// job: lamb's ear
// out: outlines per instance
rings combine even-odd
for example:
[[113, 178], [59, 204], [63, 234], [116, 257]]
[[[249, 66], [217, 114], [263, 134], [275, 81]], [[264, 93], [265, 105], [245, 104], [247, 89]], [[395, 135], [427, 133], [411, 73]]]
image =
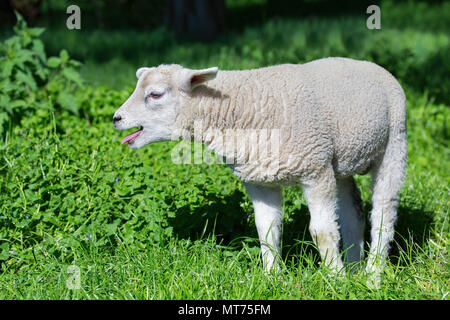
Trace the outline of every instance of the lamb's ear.
[[188, 92], [192, 91], [193, 89], [207, 81], [215, 78], [218, 71], [218, 67], [213, 67], [211, 68], [203, 69], [199, 70], [195, 70], [184, 68], [180, 73], [180, 87], [183, 91]]
[[149, 70], [151, 68], [146, 67], [142, 67], [140, 68], [136, 71], [136, 75], [137, 79], [139, 79], [145, 71]]

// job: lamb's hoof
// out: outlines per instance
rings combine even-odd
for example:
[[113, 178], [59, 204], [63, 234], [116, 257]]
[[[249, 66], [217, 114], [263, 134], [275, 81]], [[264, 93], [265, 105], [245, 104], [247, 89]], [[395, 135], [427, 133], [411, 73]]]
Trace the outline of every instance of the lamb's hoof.
[[382, 276], [383, 272], [383, 268], [382, 266], [378, 264], [374, 264], [369, 261], [368, 265], [366, 267], [367, 280], [366, 285], [367, 283], [368, 288], [377, 290], [380, 289]]
[[381, 273], [369, 273], [366, 282], [367, 287], [370, 289], [375, 290], [379, 290], [381, 286]]
[[281, 269], [279, 264], [277, 263], [272, 264], [274, 265], [270, 265], [263, 267], [263, 273], [266, 275], [279, 275], [281, 273]]

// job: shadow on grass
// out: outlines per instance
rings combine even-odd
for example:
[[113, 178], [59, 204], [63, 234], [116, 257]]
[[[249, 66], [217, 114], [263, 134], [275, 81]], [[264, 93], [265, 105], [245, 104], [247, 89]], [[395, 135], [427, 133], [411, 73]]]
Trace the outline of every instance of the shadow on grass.
[[245, 211], [241, 206], [244, 201], [244, 194], [240, 190], [236, 190], [231, 194], [225, 196], [218, 194], [210, 193], [205, 196], [205, 205], [193, 208], [188, 204], [179, 208], [174, 218], [169, 219], [169, 223], [173, 228], [174, 234], [179, 238], [187, 238], [194, 240], [206, 237], [210, 235], [214, 235], [218, 241], [227, 244], [237, 237], [257, 237], [252, 217], [247, 215]]
[[[170, 220], [170, 224], [174, 229], [174, 234], [179, 238], [187, 238], [194, 240], [205, 238], [213, 235], [218, 243], [239, 250], [246, 244], [255, 247], [259, 247], [258, 235], [254, 223], [254, 214], [249, 216], [241, 205], [245, 202], [244, 193], [236, 189], [232, 194], [224, 197], [214, 194], [210, 194], [206, 197], [208, 205], [198, 207], [193, 210], [187, 205], [180, 208], [175, 217]], [[303, 205], [299, 208], [294, 210], [290, 215], [289, 221], [285, 221], [283, 225], [282, 250], [282, 258], [288, 266], [301, 268], [312, 262], [317, 266], [320, 262], [320, 256], [313, 242], [308, 230], [309, 222], [309, 212], [307, 206]], [[414, 209], [401, 205], [398, 210], [398, 219], [394, 241], [390, 253], [390, 261], [395, 264], [399, 263], [400, 251], [409, 252], [412, 259], [418, 250], [410, 250], [412, 244], [416, 247], [423, 247], [429, 238], [433, 224], [433, 213], [420, 209]], [[366, 251], [370, 242], [370, 219], [367, 219], [365, 233]], [[371, 202], [364, 202], [363, 209], [367, 218], [371, 208]], [[405, 264], [404, 259], [399, 264]]]
[[[400, 251], [409, 252], [409, 249], [416, 249], [411, 247], [411, 244], [421, 248], [426, 244], [431, 235], [431, 231], [434, 225], [434, 213], [420, 208], [409, 208], [401, 205], [398, 210], [398, 219], [395, 230], [394, 242], [392, 245], [390, 253], [390, 261], [395, 264], [399, 262]], [[411, 250], [412, 259], [417, 252], [417, 250]], [[399, 264], [404, 264], [403, 259]]]
[[[413, 208], [403, 205], [399, 205], [397, 212], [398, 214], [395, 229], [394, 239], [391, 245], [389, 253], [389, 260], [394, 264], [404, 265], [406, 261], [400, 260], [400, 251], [407, 252], [411, 254], [410, 258], [414, 258], [417, 253], [417, 250], [410, 250], [418, 247], [422, 248], [430, 237], [432, 228], [434, 223], [434, 213], [421, 208]], [[365, 240], [365, 251], [368, 252], [370, 248], [369, 245], [371, 240], [370, 235], [370, 212], [372, 208], [371, 202], [364, 201], [363, 206], [363, 210], [366, 217]]]
[[[254, 214], [248, 214], [241, 204], [246, 202], [244, 193], [239, 190], [235, 190], [232, 194], [222, 197], [216, 194], [210, 194], [206, 196], [207, 205], [191, 209], [189, 205], [185, 205], [179, 209], [174, 218], [170, 219], [169, 223], [173, 228], [174, 233], [176, 237], [187, 239], [196, 240], [213, 236], [217, 242], [235, 250], [241, 250], [244, 244], [259, 248], [259, 242], [256, 228], [254, 222]], [[282, 258], [288, 265], [292, 265], [298, 267], [305, 264], [309, 261], [313, 261], [318, 264], [320, 261], [320, 257], [314, 245], [308, 231], [309, 219], [309, 213], [306, 206], [302, 206], [292, 214], [289, 222], [283, 223]], [[303, 258], [308, 256], [307, 260]]]

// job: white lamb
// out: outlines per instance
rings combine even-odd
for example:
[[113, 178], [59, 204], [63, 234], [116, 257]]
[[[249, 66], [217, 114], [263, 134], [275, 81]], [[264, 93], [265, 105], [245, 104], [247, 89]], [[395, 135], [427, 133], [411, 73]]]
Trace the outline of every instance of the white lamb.
[[[373, 208], [370, 216], [371, 228], [371, 245], [366, 271], [381, 272], [393, 235], [397, 213], [398, 193], [403, 181], [407, 157], [406, 116], [405, 95], [400, 85], [390, 73], [374, 63], [343, 58], [325, 58], [301, 65], [287, 64], [251, 70], [218, 72], [218, 67], [200, 70], [191, 70], [178, 65], [162, 65], [158, 67], [137, 69], [138, 81], [135, 91], [114, 115], [114, 127], [120, 131], [140, 126], [140, 130], [122, 139], [131, 148], [139, 148], [149, 143], [184, 138], [203, 142], [209, 149], [224, 157], [236, 176], [242, 180], [253, 203], [265, 270], [278, 269], [280, 253], [282, 186], [300, 184], [304, 190], [311, 216], [309, 230], [325, 263], [335, 271], [343, 267], [342, 258], [347, 262], [357, 262], [364, 257], [364, 217], [361, 211], [361, 198], [352, 176], [356, 174], [364, 174], [371, 170], [373, 183]], [[256, 159], [251, 155], [254, 150], [266, 150], [270, 141], [278, 143], [275, 153], [263, 153], [265, 158]]]

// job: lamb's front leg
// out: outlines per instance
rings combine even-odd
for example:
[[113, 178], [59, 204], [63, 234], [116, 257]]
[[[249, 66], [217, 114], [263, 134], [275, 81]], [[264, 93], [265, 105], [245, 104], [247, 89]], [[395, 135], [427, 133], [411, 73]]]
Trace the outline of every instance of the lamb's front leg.
[[245, 186], [249, 196], [251, 198], [255, 212], [255, 220], [259, 238], [261, 243], [261, 250], [262, 254], [264, 271], [268, 272], [279, 268], [280, 249], [281, 229], [281, 219], [282, 191], [281, 187], [264, 187], [246, 183]]

